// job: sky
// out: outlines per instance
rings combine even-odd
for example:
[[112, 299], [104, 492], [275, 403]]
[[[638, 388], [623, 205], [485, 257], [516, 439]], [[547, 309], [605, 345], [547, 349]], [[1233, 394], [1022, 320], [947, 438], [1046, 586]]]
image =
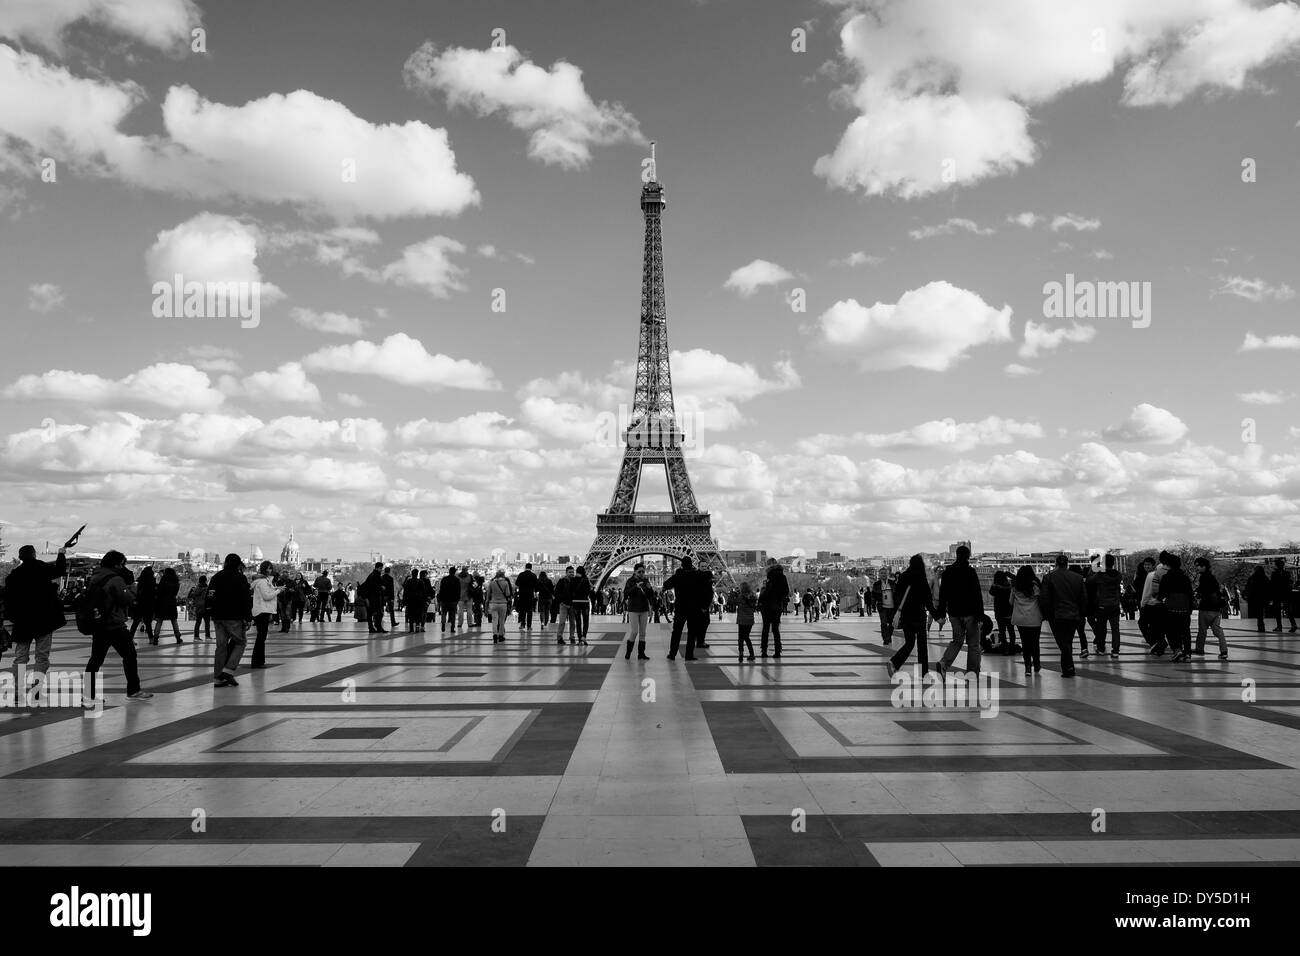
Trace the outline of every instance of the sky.
[[[1300, 537], [1296, 211], [1300, 202], [1300, 3], [1256, 0], [834, 0], [662, 0], [658, 3], [161, 0], [0, 0], [0, 527], [7, 545], [60, 540], [86, 522], [81, 548], [167, 555], [190, 549], [277, 552], [292, 528], [305, 556], [456, 558], [502, 550], [584, 554], [613, 489], [623, 445], [612, 423], [631, 400], [640, 299], [642, 171], [653, 139], [667, 204], [662, 227], [675, 401], [693, 436], [687, 467], [722, 548], [902, 555], [970, 539], [976, 551], [1136, 547], [1185, 539], [1224, 547]], [[256, 315], [203, 307], [171, 315], [175, 279], [258, 292]], [[641, 507], [666, 500], [647, 476]]]

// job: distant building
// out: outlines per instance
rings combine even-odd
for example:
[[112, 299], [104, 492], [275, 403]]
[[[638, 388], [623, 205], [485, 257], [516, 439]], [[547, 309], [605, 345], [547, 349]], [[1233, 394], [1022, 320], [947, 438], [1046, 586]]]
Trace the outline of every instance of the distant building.
[[760, 567], [766, 564], [768, 553], [764, 550], [723, 550], [719, 552], [723, 561], [730, 567], [738, 568], [751, 567]]
[[264, 558], [263, 553], [259, 546], [253, 545], [249, 553], [248, 560], [248, 564], [255, 566], [260, 565]]
[[291, 526], [289, 537], [281, 551], [280, 559], [281, 563], [296, 567], [300, 564], [300, 549], [298, 544], [295, 539], [293, 530]]
[[957, 549], [962, 546], [971, 549], [971, 541], [967, 540], [960, 540], [948, 546], [948, 557], [950, 561], [956, 558]]
[[819, 550], [815, 559], [820, 563], [843, 563], [845, 559], [842, 553], [838, 552], [823, 551]]

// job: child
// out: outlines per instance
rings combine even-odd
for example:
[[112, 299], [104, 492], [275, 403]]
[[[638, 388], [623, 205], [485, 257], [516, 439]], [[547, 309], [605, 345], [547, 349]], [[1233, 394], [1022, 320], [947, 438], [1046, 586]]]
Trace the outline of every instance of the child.
[[756, 597], [748, 581], [741, 584], [737, 605], [738, 649], [740, 662], [744, 663], [746, 648], [748, 652], [748, 659], [751, 663], [755, 660], [754, 649], [749, 637], [754, 621], [754, 612], [757, 605]]

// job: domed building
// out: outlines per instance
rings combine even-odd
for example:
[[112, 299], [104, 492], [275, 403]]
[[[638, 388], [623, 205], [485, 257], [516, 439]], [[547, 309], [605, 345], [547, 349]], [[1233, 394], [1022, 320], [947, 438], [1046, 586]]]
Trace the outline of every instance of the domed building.
[[289, 537], [282, 549], [280, 559], [281, 563], [296, 567], [301, 563], [299, 546], [294, 537], [293, 529], [291, 528]]
[[249, 553], [248, 564], [255, 567], [261, 563], [264, 559], [263, 553], [259, 546], [254, 545]]

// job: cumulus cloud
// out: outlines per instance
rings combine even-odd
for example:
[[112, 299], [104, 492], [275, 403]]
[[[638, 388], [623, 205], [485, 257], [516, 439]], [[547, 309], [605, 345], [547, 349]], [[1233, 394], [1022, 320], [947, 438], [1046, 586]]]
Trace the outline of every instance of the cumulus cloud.
[[438, 447], [443, 446], [493, 448], [532, 448], [537, 446], [537, 440], [531, 432], [513, 427], [514, 421], [497, 412], [479, 412], [448, 422], [439, 422], [422, 419], [405, 423], [396, 429], [396, 435], [405, 445], [413, 447]]
[[287, 362], [272, 371], [260, 371], [245, 377], [237, 383], [228, 378], [222, 381], [223, 390], [235, 397], [241, 397], [254, 402], [272, 401], [315, 405], [320, 403], [321, 395], [317, 386], [309, 380], [302, 365], [297, 362]]
[[214, 409], [225, 401], [222, 392], [215, 388], [207, 374], [189, 365], [165, 362], [151, 365], [115, 381], [99, 375], [63, 370], [51, 370], [39, 375], [26, 374], [4, 389], [5, 398], [17, 400], [63, 401], [93, 406], [144, 405], [170, 409]]
[[645, 142], [635, 117], [620, 104], [594, 101], [585, 88], [580, 67], [560, 60], [547, 69], [533, 63], [512, 45], [480, 51], [456, 46], [441, 50], [428, 40], [405, 62], [404, 75], [408, 87], [428, 93], [443, 92], [450, 107], [464, 106], [484, 117], [500, 113], [512, 126], [529, 134], [528, 156], [547, 164], [573, 169], [588, 165], [592, 147], [626, 142], [640, 144]]
[[1121, 0], [1100, 4], [1093, 0], [1061, 0], [1046, 5], [1032, 0], [981, 0], [956, 4], [943, 0], [910, 0], [904, 4], [869, 1], [848, 18], [840, 32], [841, 53], [857, 80], [837, 94], [858, 111], [833, 151], [816, 161], [814, 172], [839, 188], [911, 198], [1013, 171], [1035, 162], [1039, 151], [1030, 133], [1032, 110], [1076, 86], [1099, 83], [1127, 64], [1123, 101], [1129, 106], [1172, 105], [1202, 89], [1243, 90], [1253, 71], [1295, 53], [1300, 46], [1300, 6], [1288, 2], [1262, 7], [1247, 0]]
[[1246, 404], [1263, 405], [1279, 405], [1291, 400], [1295, 397], [1293, 393], [1260, 390], [1244, 393], [1238, 393], [1238, 399]]
[[872, 266], [878, 265], [884, 261], [883, 257], [868, 254], [864, 251], [858, 250], [841, 259], [832, 260], [831, 266], [843, 266], [851, 268], [863, 265]]
[[51, 283], [37, 283], [29, 286], [28, 291], [28, 308], [32, 311], [40, 313], [49, 313], [63, 304], [65, 300], [65, 296], [58, 285]]
[[840, 356], [855, 359], [863, 370], [880, 370], [913, 367], [936, 371], [946, 371], [977, 346], [1011, 341], [1011, 306], [996, 309], [986, 304], [977, 294], [938, 280], [906, 293], [895, 303], [880, 303], [867, 307], [852, 299], [838, 302], [820, 316], [815, 325], [821, 344]]
[[[145, 254], [147, 272], [150, 282], [174, 282], [176, 275], [181, 275], [184, 282], [219, 283], [239, 282], [257, 286], [262, 304], [268, 304], [284, 298], [284, 292], [272, 283], [263, 281], [260, 269], [256, 263], [260, 233], [257, 227], [228, 216], [203, 212], [171, 229], [159, 232], [155, 241]], [[228, 301], [227, 314], [238, 314], [236, 301]]]
[[1238, 276], [1220, 277], [1222, 283], [1214, 294], [1232, 295], [1256, 303], [1267, 301], [1287, 301], [1296, 297], [1295, 289], [1284, 283], [1272, 284], [1263, 279]]
[[56, 155], [84, 176], [115, 179], [137, 187], [188, 197], [285, 204], [342, 221], [457, 214], [480, 200], [472, 178], [458, 171], [446, 132], [412, 120], [404, 124], [372, 124], [339, 103], [306, 90], [271, 94], [239, 106], [212, 103], [187, 86], [171, 87], [162, 103], [163, 136], [139, 136], [121, 131], [126, 119], [146, 101], [144, 91], [136, 84], [79, 77], [32, 54], [0, 45], [0, 141], [0, 159], [23, 165], [38, 155]]
[[298, 325], [311, 330], [329, 334], [336, 334], [358, 336], [364, 334], [365, 324], [363, 320], [337, 312], [319, 312], [301, 307], [294, 307], [289, 314]]
[[58, 53], [63, 49], [62, 34], [73, 23], [85, 21], [161, 50], [174, 51], [189, 44], [191, 28], [200, 24], [200, 12], [191, 0], [21, 0], [0, 5], [0, 35], [28, 42]]
[[761, 259], [755, 259], [747, 265], [737, 268], [730, 274], [723, 287], [735, 291], [743, 297], [751, 297], [760, 287], [776, 285], [794, 279], [797, 275], [779, 264]]
[[454, 359], [442, 354], [430, 354], [419, 340], [398, 332], [378, 344], [361, 339], [351, 344], [323, 348], [306, 356], [302, 361], [303, 367], [315, 371], [372, 375], [403, 385], [428, 389], [454, 388], [484, 391], [500, 389], [500, 384], [488, 367], [468, 360]]
[[1034, 375], [1041, 374], [1041, 370], [1030, 367], [1017, 363], [1011, 363], [1005, 366], [1004, 371], [1007, 375], [1014, 377], [1024, 377]]
[[427, 240], [407, 246], [403, 251], [402, 257], [379, 270], [377, 275], [367, 274], [374, 280], [391, 282], [398, 285], [422, 288], [436, 298], [446, 298], [454, 291], [464, 291], [465, 287], [461, 280], [464, 270], [449, 258], [452, 253], [462, 253], [466, 250], [462, 243], [444, 236], [436, 236]]
[[819, 434], [800, 441], [797, 446], [805, 454], [819, 455], [854, 447], [877, 449], [939, 449], [956, 452], [965, 452], [981, 447], [1010, 444], [1023, 440], [1043, 438], [1043, 428], [1036, 423], [990, 416], [975, 422], [958, 422], [951, 418], [929, 421], [905, 430], [887, 433], [858, 432], [848, 435]]
[[1099, 219], [1082, 217], [1073, 213], [1066, 213], [1054, 217], [1050, 224], [1050, 229], [1054, 232], [1058, 232], [1064, 229], [1070, 229], [1077, 232], [1098, 230], [1102, 225]]
[[1097, 331], [1094, 326], [1082, 325], [1076, 321], [1069, 327], [1052, 327], [1044, 323], [1038, 323], [1030, 320], [1025, 323], [1024, 341], [1018, 352], [1019, 357], [1026, 359], [1037, 358], [1041, 352], [1054, 350], [1064, 343], [1087, 343], [1094, 339]]
[[1273, 335], [1264, 337], [1258, 336], [1251, 332], [1247, 332], [1239, 351], [1245, 352], [1263, 350], [1300, 350], [1300, 335]]
[[945, 223], [923, 227], [909, 231], [909, 236], [914, 240], [922, 240], [939, 236], [952, 235], [960, 231], [980, 236], [994, 235], [996, 229], [981, 227], [974, 221], [964, 218], [949, 218]]
[[1123, 423], [1103, 429], [1102, 437], [1109, 441], [1128, 443], [1147, 442], [1161, 444], [1170, 444], [1184, 437], [1189, 427], [1170, 411], [1147, 403], [1141, 403], [1135, 407]]

